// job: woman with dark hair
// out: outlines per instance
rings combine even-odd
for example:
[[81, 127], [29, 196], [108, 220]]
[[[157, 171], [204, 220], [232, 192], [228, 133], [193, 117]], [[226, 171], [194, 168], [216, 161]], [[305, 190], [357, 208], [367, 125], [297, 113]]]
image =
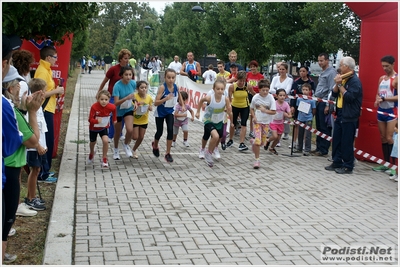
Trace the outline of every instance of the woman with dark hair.
[[[376, 98], [374, 105], [376, 107], [378, 107], [378, 111], [391, 114], [397, 115], [397, 104], [398, 100], [397, 89], [397, 84], [395, 81], [397, 74], [394, 69], [395, 60], [393, 56], [389, 55], [385, 56], [381, 59], [381, 64], [385, 74], [379, 78], [378, 87]], [[377, 117], [381, 140], [384, 159], [386, 162], [390, 162], [390, 156], [393, 146], [394, 141], [393, 138], [394, 129], [397, 122], [397, 118], [388, 115], [378, 114]], [[374, 171], [387, 171], [389, 168], [381, 164], [380, 166], [373, 168]]]
[[[299, 70], [299, 77], [295, 80], [293, 81], [292, 88], [290, 94], [291, 96], [295, 96], [298, 94], [303, 94], [302, 91], [302, 85], [306, 83], [310, 84], [311, 86], [311, 95], [313, 95], [315, 91], [315, 84], [314, 82], [309, 75], [309, 70], [307, 66], [301, 66]], [[297, 99], [295, 98], [290, 100], [291, 113], [293, 114], [293, 118], [297, 121], [298, 113], [298, 112], [296, 104]], [[295, 125], [293, 136], [293, 142], [296, 148], [296, 145], [297, 138], [298, 132], [298, 125]]]

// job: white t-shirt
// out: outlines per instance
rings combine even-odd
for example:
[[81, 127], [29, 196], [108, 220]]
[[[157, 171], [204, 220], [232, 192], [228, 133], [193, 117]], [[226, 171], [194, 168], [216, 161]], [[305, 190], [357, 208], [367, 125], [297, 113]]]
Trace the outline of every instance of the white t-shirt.
[[182, 64], [180, 62], [176, 62], [174, 61], [170, 63], [168, 67], [169, 68], [174, 69], [177, 74], [179, 74], [182, 67]]
[[280, 76], [276, 76], [274, 77], [273, 77], [270, 88], [270, 94], [275, 94], [277, 89], [283, 88], [284, 89], [285, 89], [287, 95], [290, 94], [291, 89], [293, 81], [293, 79], [287, 76], [285, 80], [282, 82], [280, 82]]
[[250, 106], [251, 109], [254, 109], [257, 121], [257, 123], [265, 124], [269, 124], [272, 120], [274, 117], [274, 115], [266, 114], [257, 109], [261, 106], [265, 106], [264, 107], [270, 110], [276, 110], [276, 103], [274, 97], [270, 94], [269, 94], [265, 97], [260, 96], [257, 92], [252, 99]]
[[215, 71], [211, 70], [207, 70], [207, 71], [203, 73], [202, 77], [203, 77], [205, 81], [204, 80], [204, 84], [214, 84], [217, 75]]

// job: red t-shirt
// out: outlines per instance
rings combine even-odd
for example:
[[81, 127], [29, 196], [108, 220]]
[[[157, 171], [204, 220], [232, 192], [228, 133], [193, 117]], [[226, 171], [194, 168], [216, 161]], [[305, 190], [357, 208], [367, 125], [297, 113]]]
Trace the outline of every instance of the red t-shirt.
[[120, 80], [121, 78], [119, 75], [119, 73], [121, 69], [121, 65], [120, 64], [116, 64], [118, 65], [113, 66], [107, 71], [106, 76], [108, 78], [109, 78], [108, 86], [108, 90], [112, 96], [113, 88], [116, 82]]
[[[112, 117], [113, 123], [117, 121], [116, 113], [116, 107], [113, 103], [109, 103], [104, 107], [101, 106], [100, 103], [96, 102], [91, 107], [89, 116], [88, 120], [90, 124], [88, 128], [92, 131], [100, 131], [104, 129], [105, 128], [109, 128], [110, 124], [109, 117], [110, 119], [111, 112], [113, 116], [113, 119]], [[101, 117], [105, 119], [106, 121], [108, 117], [108, 122], [106, 125], [102, 126], [95, 126], [96, 124], [98, 125], [98, 118]]]
[[260, 80], [264, 79], [264, 76], [259, 72], [255, 74], [251, 73], [253, 72], [248, 72], [247, 75], [247, 80], [246, 78], [247, 83], [251, 85], [256, 93], [259, 93], [258, 82]]

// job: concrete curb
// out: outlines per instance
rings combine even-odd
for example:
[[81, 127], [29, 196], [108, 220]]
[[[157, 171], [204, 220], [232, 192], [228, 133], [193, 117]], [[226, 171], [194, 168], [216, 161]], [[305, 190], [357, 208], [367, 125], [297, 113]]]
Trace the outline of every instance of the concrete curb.
[[75, 212], [76, 185], [77, 151], [78, 144], [71, 142], [78, 139], [80, 93], [80, 74], [79, 76], [76, 85], [68, 126], [62, 159], [59, 172], [58, 179], [54, 196], [54, 200], [48, 228], [43, 259], [43, 265], [72, 265], [72, 256], [74, 242]]

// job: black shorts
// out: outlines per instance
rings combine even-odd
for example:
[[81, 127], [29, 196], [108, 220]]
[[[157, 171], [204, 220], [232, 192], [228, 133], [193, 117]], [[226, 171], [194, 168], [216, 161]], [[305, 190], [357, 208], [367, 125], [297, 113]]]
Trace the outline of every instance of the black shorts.
[[106, 128], [102, 129], [104, 130], [98, 131], [92, 131], [90, 130], [89, 132], [90, 142], [96, 142], [97, 138], [97, 134], [98, 135], [101, 137], [105, 135], [109, 136], [108, 135], [108, 129]]
[[36, 151], [27, 151], [27, 165], [30, 167], [40, 167], [46, 164], [47, 164], [47, 158], [46, 154], [42, 155], [38, 155], [40, 154]]
[[123, 118], [127, 116], [133, 116], [134, 111], [133, 110], [128, 112], [127, 112], [122, 116], [117, 117], [117, 122], [122, 122]]
[[133, 124], [133, 128], [138, 127], [145, 129], [147, 129], [148, 125], [148, 124], [139, 125], [135, 124]]
[[237, 122], [239, 114], [240, 114], [241, 122], [241, 126], [246, 127], [248, 118], [249, 118], [250, 108], [248, 107], [243, 108], [239, 108], [232, 106], [233, 122], [234, 125], [237, 125]]
[[211, 123], [208, 123], [204, 125], [204, 131], [203, 140], [208, 140], [213, 130], [217, 130], [220, 139], [221, 138], [223, 137], [223, 127], [220, 128], [222, 129], [216, 129], [215, 124]]

